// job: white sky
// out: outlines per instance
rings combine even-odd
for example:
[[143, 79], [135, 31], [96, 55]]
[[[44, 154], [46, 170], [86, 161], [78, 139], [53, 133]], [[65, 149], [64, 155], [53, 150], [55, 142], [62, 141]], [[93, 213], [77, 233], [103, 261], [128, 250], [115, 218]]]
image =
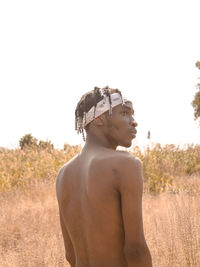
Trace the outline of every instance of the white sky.
[[152, 141], [164, 143], [199, 143], [200, 131], [193, 119], [193, 108], [190, 104], [196, 91], [195, 87], [200, 73], [195, 67], [196, 60], [200, 60], [200, 22], [199, 17], [200, 1], [160, 0], [142, 0], [138, 1], [118, 0], [91, 0], [55, 1], [33, 0], [17, 1], [1, 0], [0, 6], [0, 146], [14, 147], [18, 145], [18, 140], [25, 134], [30, 133], [35, 137], [43, 140], [50, 139], [56, 147], [62, 147], [64, 143], [80, 144], [83, 139], [74, 132], [74, 109], [81, 96], [95, 86], [103, 87], [107, 85], [111, 87], [120, 89], [125, 95], [133, 100], [138, 124], [138, 142], [143, 145], [146, 141], [147, 131], [151, 131]]

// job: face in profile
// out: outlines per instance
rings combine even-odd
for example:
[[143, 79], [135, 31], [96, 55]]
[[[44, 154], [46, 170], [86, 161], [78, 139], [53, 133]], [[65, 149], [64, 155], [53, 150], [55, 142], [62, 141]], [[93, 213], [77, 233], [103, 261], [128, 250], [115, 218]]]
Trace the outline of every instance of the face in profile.
[[112, 109], [112, 115], [106, 114], [106, 119], [107, 123], [106, 124], [107, 130], [106, 135], [110, 142], [118, 146], [119, 145], [125, 147], [130, 147], [132, 143], [132, 140], [136, 137], [137, 129], [136, 131], [137, 124], [134, 118], [134, 110], [133, 110], [131, 102], [127, 103], [124, 104], [126, 105], [121, 105], [121, 104], [117, 106]]

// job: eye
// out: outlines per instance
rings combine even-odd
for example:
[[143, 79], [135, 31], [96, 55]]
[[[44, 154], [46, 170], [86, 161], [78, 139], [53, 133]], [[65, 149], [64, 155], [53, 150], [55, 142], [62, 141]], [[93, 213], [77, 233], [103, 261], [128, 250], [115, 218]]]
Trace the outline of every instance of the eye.
[[123, 115], [128, 115], [129, 113], [129, 112], [125, 110], [123, 111], [122, 112]]

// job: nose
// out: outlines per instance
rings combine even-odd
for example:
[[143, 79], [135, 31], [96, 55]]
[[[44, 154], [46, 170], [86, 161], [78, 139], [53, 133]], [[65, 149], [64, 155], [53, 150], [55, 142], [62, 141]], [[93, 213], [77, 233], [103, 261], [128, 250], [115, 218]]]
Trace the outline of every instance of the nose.
[[131, 124], [133, 125], [131, 126], [137, 127], [138, 125], [138, 124], [133, 117]]

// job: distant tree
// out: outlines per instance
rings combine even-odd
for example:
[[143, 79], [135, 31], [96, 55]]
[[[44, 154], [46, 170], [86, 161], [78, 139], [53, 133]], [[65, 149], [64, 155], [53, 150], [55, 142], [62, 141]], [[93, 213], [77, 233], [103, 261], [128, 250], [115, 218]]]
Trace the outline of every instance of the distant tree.
[[200, 61], [197, 61], [196, 64], [195, 64], [198, 69], [200, 69]]
[[[194, 119], [197, 120], [200, 116], [200, 84], [199, 82], [196, 86], [197, 90], [196, 95], [195, 93], [194, 98], [192, 102], [193, 103], [191, 103], [194, 109]], [[200, 71], [200, 61], [197, 61], [195, 65]]]
[[21, 138], [19, 142], [20, 148], [22, 149], [28, 146], [37, 146], [37, 139], [30, 134], [27, 134], [22, 137]]
[[39, 147], [44, 149], [53, 150], [54, 149], [54, 145], [50, 142], [52, 141], [44, 141], [40, 140], [39, 143]]
[[151, 139], [151, 132], [149, 131], [148, 130], [147, 139]]
[[81, 146], [79, 145], [71, 145], [67, 143], [65, 143], [63, 147], [63, 150], [67, 153], [71, 152], [70, 151], [75, 153], [79, 153], [81, 149]]
[[67, 143], [64, 143], [63, 149], [67, 152], [72, 149], [72, 146]]

